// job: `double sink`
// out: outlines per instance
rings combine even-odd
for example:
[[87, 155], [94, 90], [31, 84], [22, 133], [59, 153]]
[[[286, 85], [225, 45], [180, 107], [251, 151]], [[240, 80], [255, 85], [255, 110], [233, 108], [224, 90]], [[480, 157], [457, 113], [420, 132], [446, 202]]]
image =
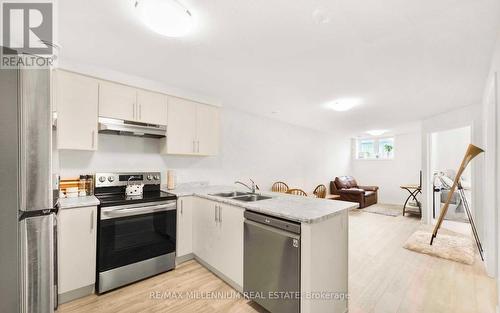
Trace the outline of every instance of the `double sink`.
[[246, 202], [253, 202], [263, 200], [270, 199], [273, 197], [265, 196], [258, 194], [247, 192], [231, 191], [233, 192], [224, 192], [212, 194], [210, 195], [220, 197], [229, 198], [233, 200], [241, 201]]

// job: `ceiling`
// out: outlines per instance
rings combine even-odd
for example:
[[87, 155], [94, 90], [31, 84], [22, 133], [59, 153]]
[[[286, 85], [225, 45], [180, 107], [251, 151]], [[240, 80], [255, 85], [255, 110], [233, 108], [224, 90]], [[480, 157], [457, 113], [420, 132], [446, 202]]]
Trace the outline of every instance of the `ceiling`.
[[[132, 0], [60, 0], [58, 4], [58, 41], [61, 46], [60, 59], [69, 62], [79, 62], [139, 76], [171, 86], [216, 98], [224, 105], [297, 124], [323, 130], [340, 129], [359, 132], [370, 129], [389, 129], [456, 108], [480, 103], [500, 20], [500, 1], [494, 0], [258, 0], [178, 0], [191, 10], [198, 26], [191, 35], [179, 39], [163, 37], [147, 29], [136, 17]], [[337, 112], [326, 109], [325, 104], [335, 99], [346, 97], [362, 98], [362, 104], [350, 111]]]

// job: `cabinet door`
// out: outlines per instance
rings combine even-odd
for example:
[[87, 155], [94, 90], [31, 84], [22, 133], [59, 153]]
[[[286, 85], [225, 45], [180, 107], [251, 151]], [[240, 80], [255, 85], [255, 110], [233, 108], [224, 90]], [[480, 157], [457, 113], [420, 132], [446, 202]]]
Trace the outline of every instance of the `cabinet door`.
[[167, 125], [167, 97], [161, 94], [147, 91], [143, 90], [137, 90], [137, 117], [140, 122], [152, 124], [163, 125]]
[[177, 244], [176, 251], [177, 257], [187, 255], [193, 252], [192, 244], [193, 240], [192, 232], [193, 206], [194, 197], [180, 197], [177, 202]]
[[162, 148], [162, 153], [171, 154], [195, 154], [196, 122], [196, 102], [174, 97], [168, 97], [168, 104], [167, 129], [167, 136], [164, 144]]
[[215, 155], [218, 153], [219, 137], [219, 109], [213, 106], [201, 104], [198, 104], [197, 107], [196, 123], [197, 131], [197, 153], [201, 155]]
[[96, 234], [97, 216], [96, 207], [84, 207], [59, 210], [58, 219], [58, 291], [60, 294], [73, 290], [95, 284], [96, 266]]
[[209, 200], [199, 198], [195, 198], [193, 209], [193, 250], [194, 254], [210, 265], [215, 266], [218, 255], [217, 247], [218, 235], [218, 230], [216, 218], [216, 207], [217, 203]]
[[92, 78], [63, 71], [55, 71], [55, 98], [57, 110], [57, 149], [93, 150], [97, 150], [98, 120], [97, 122], [98, 106], [98, 81]]
[[131, 87], [114, 83], [103, 81], [99, 82], [99, 116], [104, 117], [113, 118], [131, 121], [136, 121], [137, 112], [136, 99], [136, 89]]
[[220, 228], [219, 243], [219, 256], [217, 268], [226, 276], [239, 285], [243, 287], [243, 255], [244, 239], [243, 235], [244, 229], [244, 210], [239, 207], [229, 205], [221, 204], [221, 208], [219, 228]]

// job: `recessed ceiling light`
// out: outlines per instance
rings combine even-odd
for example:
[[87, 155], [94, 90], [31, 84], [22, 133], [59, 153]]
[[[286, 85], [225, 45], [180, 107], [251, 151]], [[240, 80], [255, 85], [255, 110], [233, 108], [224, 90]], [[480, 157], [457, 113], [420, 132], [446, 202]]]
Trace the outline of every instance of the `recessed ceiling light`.
[[189, 33], [193, 25], [193, 19], [190, 11], [174, 0], [136, 0], [135, 6], [142, 21], [148, 28], [159, 34], [170, 37], [182, 37]]
[[387, 130], [372, 130], [365, 132], [373, 136], [379, 136], [387, 132]]
[[356, 98], [345, 98], [343, 99], [339, 99], [334, 101], [327, 104], [327, 107], [336, 111], [347, 111], [360, 104], [361, 104], [361, 100]]

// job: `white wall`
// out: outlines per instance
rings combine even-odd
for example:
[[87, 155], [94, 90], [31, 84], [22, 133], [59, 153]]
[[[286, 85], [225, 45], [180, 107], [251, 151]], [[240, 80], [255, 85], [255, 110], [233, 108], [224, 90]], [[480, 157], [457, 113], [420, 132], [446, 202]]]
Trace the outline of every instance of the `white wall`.
[[[499, 34], [490, 69], [486, 82], [484, 91], [482, 108], [484, 116], [483, 122], [483, 138], [485, 153], [484, 175], [483, 179], [484, 187], [482, 195], [484, 204], [482, 222], [484, 229], [482, 233], [483, 243], [485, 250], [487, 270], [491, 276], [497, 275], [497, 285], [500, 285], [500, 271], [499, 252], [500, 237], [499, 233], [500, 217], [498, 213], [498, 209], [500, 205], [500, 137], [499, 133], [500, 113], [498, 88], [498, 81], [500, 69], [500, 34]], [[497, 288], [499, 293], [498, 297], [500, 301], [500, 288]]]
[[176, 169], [179, 183], [195, 181], [209, 181], [214, 184], [231, 184], [238, 179], [244, 180], [250, 177], [254, 179], [263, 190], [269, 189], [273, 181], [282, 180], [294, 187], [302, 188], [308, 192], [313, 190], [316, 185], [322, 183], [327, 185], [332, 178], [349, 172], [350, 152], [349, 137], [338, 134], [333, 135], [281, 122], [228, 108], [221, 108], [221, 150], [219, 155], [214, 157], [165, 156], [159, 155], [159, 140], [153, 139], [99, 134], [98, 152], [59, 151], [60, 172], [62, 177], [74, 176], [83, 173], [90, 173], [102, 171], [124, 171], [147, 170], [164, 172], [168, 169]]
[[[463, 127], [454, 129], [432, 133], [431, 136], [431, 172], [446, 170], [447, 169], [451, 169], [456, 171], [459, 167], [463, 158], [465, 152], [471, 140], [471, 127]], [[471, 168], [469, 165], [462, 175], [464, 186], [470, 185], [471, 173]]]
[[395, 145], [394, 154], [395, 156], [393, 160], [356, 160], [353, 153], [352, 168], [352, 174], [360, 185], [375, 185], [379, 186], [379, 203], [403, 204], [408, 194], [408, 193], [400, 188], [400, 185], [407, 184], [419, 184], [419, 175], [421, 167], [421, 140], [419, 131], [415, 131], [408, 133], [395, 135]]

